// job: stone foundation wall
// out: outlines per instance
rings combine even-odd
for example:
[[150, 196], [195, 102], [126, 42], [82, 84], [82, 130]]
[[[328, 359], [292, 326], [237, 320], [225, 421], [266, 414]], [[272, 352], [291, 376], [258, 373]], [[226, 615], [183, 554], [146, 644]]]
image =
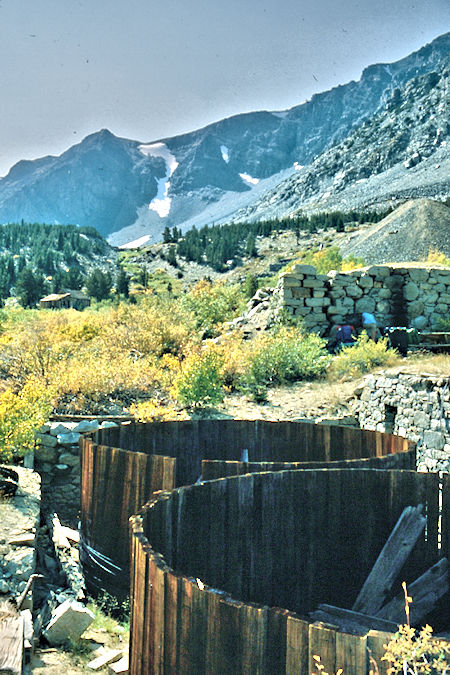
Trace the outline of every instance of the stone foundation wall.
[[344, 273], [332, 271], [327, 275], [318, 274], [314, 266], [306, 265], [295, 265], [291, 273], [282, 275], [274, 293], [278, 309], [283, 308], [291, 315], [302, 317], [306, 328], [318, 332], [322, 335], [327, 333], [331, 325], [351, 322], [352, 317], [366, 311], [374, 314], [381, 326], [390, 325], [404, 325], [422, 330], [435, 328], [441, 319], [448, 318], [450, 310], [450, 269], [432, 268], [375, 266]]
[[360, 393], [358, 408], [359, 423], [362, 428], [397, 434], [409, 438], [417, 443], [418, 462], [417, 467], [419, 471], [450, 471], [450, 378], [424, 375], [378, 373], [367, 377]]
[[44, 425], [35, 436], [38, 442], [34, 457], [34, 468], [40, 474], [42, 482], [42, 510], [45, 515], [56, 511], [61, 521], [74, 527], [77, 525], [80, 506], [80, 452], [79, 441], [81, 434], [94, 431], [109, 426], [117, 426], [116, 422], [93, 420], [77, 422], [50, 422]]

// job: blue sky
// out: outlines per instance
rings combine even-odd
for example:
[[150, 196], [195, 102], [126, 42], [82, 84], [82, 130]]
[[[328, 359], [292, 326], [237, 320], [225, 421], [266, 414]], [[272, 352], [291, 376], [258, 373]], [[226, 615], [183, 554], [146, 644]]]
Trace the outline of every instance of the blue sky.
[[288, 0], [126, 0], [0, 0], [0, 82], [1, 86], [0, 175], [5, 175], [15, 161], [60, 153], [90, 133], [106, 127], [118, 135], [146, 142], [192, 130], [236, 113], [260, 109], [281, 110], [306, 101], [312, 94], [360, 77], [363, 68], [373, 63], [398, 60], [446, 31], [450, 25], [450, 0]]

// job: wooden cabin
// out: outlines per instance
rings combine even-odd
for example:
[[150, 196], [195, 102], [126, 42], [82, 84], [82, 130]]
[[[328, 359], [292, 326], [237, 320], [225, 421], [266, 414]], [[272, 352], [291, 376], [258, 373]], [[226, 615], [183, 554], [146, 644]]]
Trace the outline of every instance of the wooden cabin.
[[54, 293], [44, 297], [39, 302], [40, 308], [47, 309], [51, 309], [74, 308], [78, 310], [81, 310], [90, 305], [90, 298], [81, 291], [77, 290], [65, 289], [59, 293]]

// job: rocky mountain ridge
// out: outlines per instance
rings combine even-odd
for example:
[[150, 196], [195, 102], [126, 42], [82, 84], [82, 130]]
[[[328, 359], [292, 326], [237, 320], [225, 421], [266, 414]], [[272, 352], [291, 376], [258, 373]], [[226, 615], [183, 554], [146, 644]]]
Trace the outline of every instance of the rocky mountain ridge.
[[396, 88], [383, 108], [351, 133], [342, 141], [334, 145], [301, 170], [269, 191], [255, 204], [235, 214], [234, 220], [257, 220], [263, 218], [274, 218], [296, 213], [299, 205], [306, 212], [395, 206], [406, 199], [422, 197], [445, 199], [450, 191], [450, 143], [449, 104], [450, 68], [446, 67], [441, 73], [432, 72], [412, 79], [403, 89]]
[[[0, 222], [21, 220], [72, 223], [94, 226], [116, 245], [138, 238], [157, 241], [166, 225], [186, 228], [214, 221], [219, 222], [239, 217], [267, 217], [271, 211], [267, 201], [280, 199], [280, 211], [287, 213], [294, 207], [284, 199], [285, 184], [267, 198], [263, 194], [284, 180], [301, 181], [305, 171], [299, 167], [318, 161], [323, 153], [331, 152], [387, 106], [399, 95], [403, 101], [409, 96], [405, 87], [415, 88], [414, 79], [434, 72], [439, 81], [449, 64], [450, 34], [445, 34], [411, 55], [392, 64], [376, 64], [365, 69], [360, 79], [313, 96], [311, 100], [285, 111], [247, 113], [226, 119], [193, 132], [148, 143], [118, 138], [106, 130], [93, 134], [58, 157], [49, 157], [17, 163], [0, 182]], [[425, 109], [415, 131], [420, 136], [430, 114], [425, 100]], [[367, 138], [367, 146], [375, 151], [377, 136]], [[302, 206], [303, 195], [300, 190], [295, 208]], [[354, 154], [347, 145], [346, 151], [349, 161]], [[364, 165], [369, 171], [371, 158]]]

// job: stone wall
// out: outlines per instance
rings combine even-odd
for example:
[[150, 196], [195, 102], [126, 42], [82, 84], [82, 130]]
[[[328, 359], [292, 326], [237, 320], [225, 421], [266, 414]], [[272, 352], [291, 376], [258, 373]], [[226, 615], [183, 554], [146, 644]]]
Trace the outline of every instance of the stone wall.
[[34, 461], [35, 470], [40, 474], [42, 482], [42, 510], [44, 514], [57, 513], [61, 521], [74, 527], [77, 525], [80, 505], [80, 456], [79, 439], [82, 433], [90, 432], [109, 426], [117, 426], [115, 422], [95, 420], [89, 421], [84, 420], [80, 422], [50, 422], [44, 425], [35, 436], [38, 442], [35, 452]]
[[274, 292], [274, 296], [278, 309], [283, 308], [291, 315], [303, 317], [305, 327], [325, 336], [331, 325], [352, 322], [353, 316], [359, 316], [365, 311], [373, 313], [381, 326], [405, 325], [419, 330], [435, 328], [441, 319], [448, 318], [450, 310], [450, 269], [433, 268], [374, 266], [348, 272], [331, 272], [327, 275], [318, 274], [312, 265], [296, 265], [290, 273], [282, 275]]
[[417, 467], [419, 471], [450, 471], [450, 378], [427, 375], [413, 375], [405, 373], [379, 373], [368, 376], [360, 392], [358, 407], [359, 424], [362, 428], [397, 434], [409, 438], [417, 443], [418, 462]]

